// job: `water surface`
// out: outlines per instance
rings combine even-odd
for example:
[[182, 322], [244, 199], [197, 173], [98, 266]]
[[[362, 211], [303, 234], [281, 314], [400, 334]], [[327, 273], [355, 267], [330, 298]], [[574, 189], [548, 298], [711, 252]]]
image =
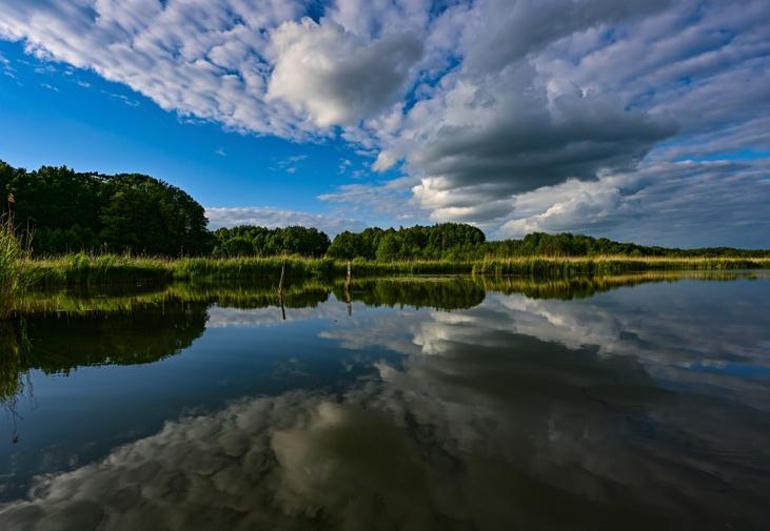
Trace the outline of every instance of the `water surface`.
[[34, 294], [26, 301], [24, 319], [0, 325], [0, 398], [0, 529], [653, 529], [767, 529], [770, 492], [770, 278], [764, 273], [705, 275], [644, 275], [550, 281], [445, 279], [360, 281], [349, 286], [314, 283], [289, 288], [280, 302], [271, 286], [193, 286]]

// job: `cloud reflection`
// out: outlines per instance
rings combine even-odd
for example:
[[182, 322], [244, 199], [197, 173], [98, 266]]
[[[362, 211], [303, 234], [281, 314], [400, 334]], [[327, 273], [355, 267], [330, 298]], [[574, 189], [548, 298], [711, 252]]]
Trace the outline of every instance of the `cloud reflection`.
[[767, 293], [766, 283], [737, 290], [728, 312], [718, 312], [719, 284], [662, 286], [669, 295], [666, 305], [652, 304], [661, 293], [653, 286], [616, 292], [581, 301], [533, 300], [520, 295], [491, 294], [476, 308], [451, 313], [438, 311], [357, 311], [347, 325], [327, 330], [323, 336], [349, 349], [386, 348], [404, 353], [401, 365], [378, 362], [379, 380], [358, 383], [341, 394], [301, 392], [241, 400], [220, 411], [168, 423], [160, 433], [119, 448], [100, 463], [41, 479], [30, 500], [11, 504], [0, 511], [2, 528], [124, 529], [155, 528], [182, 529], [545, 529], [741, 528], [761, 528], [770, 485], [768, 439], [767, 382], [700, 367], [729, 364], [734, 355], [762, 367], [767, 344], [766, 317], [744, 318]]

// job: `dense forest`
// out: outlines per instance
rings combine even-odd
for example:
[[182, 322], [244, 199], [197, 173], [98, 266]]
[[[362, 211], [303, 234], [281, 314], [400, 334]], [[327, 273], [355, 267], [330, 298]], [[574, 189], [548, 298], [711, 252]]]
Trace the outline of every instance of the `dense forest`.
[[322, 257], [326, 254], [331, 242], [328, 236], [315, 228], [307, 228], [298, 226], [270, 229], [258, 226], [240, 226], [231, 228], [221, 228], [215, 231], [216, 245], [213, 252], [216, 257], [251, 256], [273, 256], [281, 254], [294, 254], [311, 257]]
[[758, 257], [770, 255], [769, 251], [727, 248], [679, 249], [646, 246], [566, 233], [556, 234], [532, 233], [520, 240], [486, 241], [482, 231], [472, 225], [452, 223], [394, 229], [369, 228], [359, 233], [343, 231], [331, 241], [327, 234], [314, 228], [299, 227], [273, 228], [245, 226], [208, 231], [204, 208], [182, 190], [150, 176], [135, 174], [104, 175], [96, 173], [78, 173], [66, 167], [44, 166], [34, 172], [16, 168], [0, 161], [0, 206], [3, 214], [12, 213], [15, 222], [36, 256], [49, 256], [82, 251], [92, 253], [127, 253], [171, 257], [212, 255], [216, 257], [294, 255], [348, 259], [358, 258], [381, 261], [427, 259], [468, 260], [496, 257], [544, 255], [551, 256], [587, 256], [606, 255], [687, 257], [708, 256]]
[[52, 255], [84, 250], [94, 252], [128, 252], [172, 256], [210, 253], [215, 241], [208, 229], [203, 207], [184, 191], [148, 176], [136, 174], [121, 174], [110, 176], [93, 173], [77, 173], [65, 167], [42, 167], [35, 172], [14, 168], [0, 160], [0, 193], [4, 211], [12, 211], [15, 221], [26, 234], [31, 234], [31, 245], [36, 255]]

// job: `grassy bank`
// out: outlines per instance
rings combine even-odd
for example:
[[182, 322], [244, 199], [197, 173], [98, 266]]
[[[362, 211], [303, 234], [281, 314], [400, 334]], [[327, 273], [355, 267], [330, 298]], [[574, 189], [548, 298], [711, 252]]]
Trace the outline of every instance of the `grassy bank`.
[[0, 319], [8, 318], [13, 314], [17, 300], [21, 297], [30, 280], [25, 263], [27, 255], [15, 232], [13, 224], [10, 218], [0, 219]]
[[[295, 280], [315, 278], [328, 279], [344, 277], [347, 271], [347, 261], [337, 261], [325, 258], [317, 259], [296, 257], [202, 258], [167, 259], [110, 255], [92, 256], [82, 254], [39, 260], [24, 260], [23, 268], [37, 286], [62, 286], [131, 283], [161, 283], [174, 280], [181, 281], [234, 281], [274, 279], [277, 284], [283, 266], [287, 280]], [[402, 274], [451, 274], [472, 273], [474, 264], [469, 262], [429, 261], [397, 262], [379, 262], [355, 260], [351, 263], [353, 272], [356, 276], [378, 276]]]
[[[314, 278], [327, 279], [345, 277], [348, 262], [328, 259], [314, 259], [294, 257], [242, 258], [217, 259], [211, 258], [188, 258], [176, 260], [108, 255], [100, 256], [74, 255], [42, 260], [16, 260], [17, 266], [6, 266], [11, 278], [17, 278], [20, 269], [25, 276], [34, 280], [36, 285], [47, 286], [131, 283], [162, 283], [170, 281], [215, 281], [271, 279], [277, 282], [284, 264], [287, 281]], [[385, 262], [354, 260], [351, 267], [354, 277], [437, 274], [470, 274], [481, 276], [523, 275], [532, 276], [561, 277], [578, 274], [613, 274], [636, 271], [685, 270], [725, 270], [770, 268], [770, 258], [642, 258], [619, 256], [599, 256], [595, 257], [525, 257], [502, 260], [497, 259], [474, 262], [438, 261], [403, 261]]]
[[531, 275], [551, 277], [563, 277], [577, 274], [590, 275], [617, 274], [626, 272], [659, 271], [671, 270], [678, 271], [714, 271], [744, 269], [762, 269], [770, 267], [770, 258], [716, 257], [635, 257], [606, 255], [608, 256], [578, 257], [554, 257], [538, 256], [483, 260], [473, 264], [472, 273], [480, 275]]

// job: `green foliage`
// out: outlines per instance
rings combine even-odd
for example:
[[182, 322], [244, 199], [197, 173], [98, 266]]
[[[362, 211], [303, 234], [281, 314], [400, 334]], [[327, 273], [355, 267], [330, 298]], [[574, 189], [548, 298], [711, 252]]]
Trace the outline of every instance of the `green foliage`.
[[218, 229], [214, 234], [217, 242], [214, 252], [215, 257], [224, 257], [257, 256], [262, 257], [292, 254], [307, 257], [321, 257], [325, 255], [330, 245], [330, 240], [326, 234], [314, 228], [307, 228], [299, 226], [270, 229], [258, 226], [238, 226], [238, 227]]
[[11, 216], [5, 216], [0, 221], [0, 320], [12, 316], [18, 302], [29, 282], [29, 273], [24, 266], [24, 261], [27, 257], [27, 253], [17, 233]]
[[[77, 173], [66, 167], [42, 167], [36, 172], [13, 168], [0, 160], [0, 196], [3, 210], [13, 209], [16, 223], [35, 235], [33, 250], [40, 257], [81, 251], [94, 252], [125, 252], [169, 256], [209, 254], [213, 243], [203, 208], [183, 191], [151, 177], [135, 174], [108, 176], [91, 173]], [[16, 204], [6, 205], [5, 200], [12, 193]]]
[[[203, 208], [183, 191], [151, 177], [137, 174], [105, 175], [75, 172], [65, 167], [43, 167], [31, 173], [0, 161], [0, 210], [5, 214], [12, 207], [17, 224], [25, 228], [24, 235], [34, 234], [32, 250], [36, 256], [56, 256], [75, 253], [102, 254], [126, 254], [169, 257], [210, 256], [221, 258], [273, 257], [291, 255], [310, 258], [377, 261], [382, 263], [371, 267], [402, 272], [404, 265], [383, 266], [384, 263], [421, 261], [456, 262], [453, 266], [440, 265], [441, 269], [463, 270], [463, 264], [496, 262], [495, 269], [507, 269], [506, 260], [528, 257], [527, 269], [554, 269], [554, 262], [538, 261], [541, 257], [596, 257], [607, 256], [631, 258], [751, 258], [770, 257], [770, 251], [726, 248], [676, 249], [617, 242], [607, 239], [566, 233], [556, 234], [532, 233], [520, 240], [486, 241], [483, 231], [471, 225], [452, 223], [394, 229], [369, 228], [359, 233], [340, 232], [331, 243], [326, 234], [316, 229], [296, 226], [272, 229], [255, 226], [242, 226], [209, 232]], [[13, 205], [4, 201], [10, 193], [16, 199]], [[110, 270], [121, 270], [125, 265], [109, 264]], [[569, 261], [557, 267], [578, 267]]]
[[337, 235], [326, 253], [332, 258], [345, 259], [361, 258], [372, 260], [376, 258], [377, 249], [385, 235], [394, 232], [393, 228], [386, 230], [374, 227], [365, 229], [362, 233], [353, 233], [349, 231], [345, 231]]
[[399, 306], [408, 305], [416, 308], [429, 307], [439, 310], [469, 309], [476, 306], [484, 300], [485, 292], [482, 286], [469, 277], [452, 276], [434, 277], [407, 277], [380, 278], [355, 280], [348, 286], [338, 283], [334, 288], [335, 297], [342, 301], [360, 301], [369, 306]]
[[522, 240], [507, 240], [486, 243], [487, 257], [521, 257], [544, 256], [554, 257], [607, 256], [648, 257], [762, 257], [770, 255], [766, 250], [748, 250], [727, 248], [676, 249], [617, 242], [604, 238], [596, 238], [568, 233], [551, 234], [543, 233], [527, 234]]
[[100, 219], [102, 228], [101, 237], [109, 249], [147, 254], [169, 256], [201, 255], [210, 251], [212, 240], [206, 228], [207, 223], [203, 208], [183, 191], [147, 176], [133, 174], [114, 176], [107, 184], [109, 198], [101, 212]]
[[[277, 285], [281, 270], [285, 266], [287, 280], [343, 278], [346, 274], [347, 260], [336, 261], [328, 258], [276, 257], [188, 258], [173, 260], [154, 258], [107, 255], [94, 256], [79, 254], [25, 262], [27, 276], [33, 271], [38, 285], [48, 286], [117, 284], [124, 283], [161, 284], [173, 280], [267, 280]], [[576, 274], [612, 274], [650, 270], [716, 270], [757, 269], [770, 267], [770, 258], [708, 257], [646, 257], [598, 256], [594, 257], [514, 257], [468, 261], [454, 260], [428, 260], [378, 261], [354, 259], [352, 263], [353, 278], [396, 275], [472, 274], [481, 276], [520, 275], [560, 278]]]
[[333, 258], [351, 259], [355, 258], [376, 259], [382, 261], [407, 260], [430, 260], [453, 259], [459, 260], [483, 256], [484, 233], [480, 229], [466, 224], [447, 223], [431, 226], [417, 226], [406, 228], [384, 230], [377, 228], [371, 228], [357, 234], [346, 231], [337, 236], [329, 249], [329, 255]]

